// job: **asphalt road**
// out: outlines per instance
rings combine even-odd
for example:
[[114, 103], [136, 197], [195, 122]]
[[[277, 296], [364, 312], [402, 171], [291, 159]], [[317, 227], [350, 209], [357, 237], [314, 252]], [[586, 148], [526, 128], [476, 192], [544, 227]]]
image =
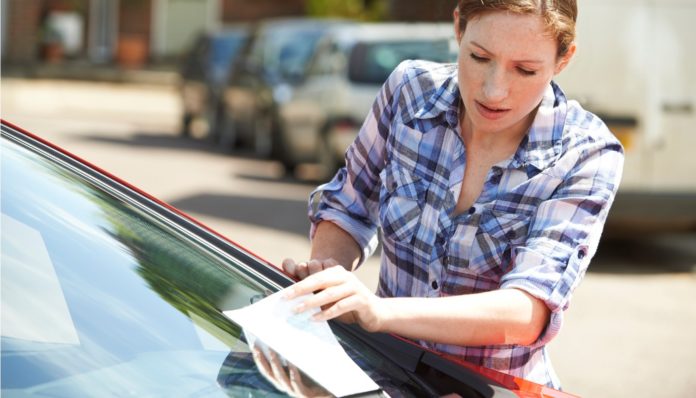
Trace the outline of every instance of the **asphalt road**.
[[[306, 198], [317, 182], [310, 179], [311, 168], [305, 168], [299, 177], [287, 177], [279, 164], [239, 154], [228, 154], [200, 141], [177, 137], [180, 103], [173, 87], [61, 81], [2, 79], [0, 115], [6, 119], [48, 139], [194, 216], [214, 229], [277, 265], [285, 256], [304, 260], [309, 250]], [[628, 239], [603, 241], [586, 277], [576, 293], [566, 317], [565, 327], [550, 347], [556, 369], [567, 391], [586, 397], [696, 397], [696, 234], [684, 235], [638, 236]], [[357, 272], [368, 286], [375, 287], [378, 262], [374, 256]]]

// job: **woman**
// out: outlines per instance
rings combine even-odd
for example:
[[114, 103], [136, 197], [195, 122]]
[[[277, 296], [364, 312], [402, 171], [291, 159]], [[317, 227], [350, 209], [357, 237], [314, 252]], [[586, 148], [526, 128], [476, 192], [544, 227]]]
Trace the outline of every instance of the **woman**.
[[[577, 9], [575, 0], [462, 0], [453, 14], [459, 54], [456, 66], [407, 60], [386, 81], [354, 144], [347, 150], [346, 165], [330, 182], [317, 188], [311, 195], [312, 249], [310, 262], [283, 261], [285, 271], [302, 279], [285, 293], [288, 298], [320, 290], [296, 310], [322, 306], [316, 318], [356, 322], [369, 331], [391, 332], [416, 340], [430, 348], [459, 356], [468, 361], [556, 388], [561, 386], [553, 370], [545, 346], [559, 331], [573, 290], [578, 286], [597, 247], [602, 228], [621, 177], [624, 151], [601, 120], [566, 98], [552, 78], [564, 69], [575, 53], [574, 32]], [[375, 296], [350, 272], [375, 249], [377, 226], [382, 228], [383, 246], [378, 292]]]

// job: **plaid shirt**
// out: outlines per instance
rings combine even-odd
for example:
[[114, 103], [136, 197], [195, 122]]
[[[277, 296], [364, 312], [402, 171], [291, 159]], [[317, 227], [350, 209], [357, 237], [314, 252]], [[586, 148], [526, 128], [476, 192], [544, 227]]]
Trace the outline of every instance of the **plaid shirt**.
[[311, 235], [320, 219], [332, 221], [352, 235], [363, 249], [363, 259], [370, 255], [377, 245], [377, 228], [381, 226], [383, 247], [378, 295], [385, 297], [436, 297], [483, 292], [503, 288], [519, 288], [544, 301], [551, 312], [550, 321], [538, 341], [528, 346], [508, 345], [470, 347], [422, 342], [424, 346], [461, 357], [470, 362], [558, 388], [559, 382], [553, 371], [545, 346], [558, 333], [573, 290], [578, 286], [596, 249], [606, 217], [620, 180], [623, 163], [623, 149], [601, 120], [572, 101], [567, 101], [560, 88], [553, 83], [547, 88], [530, 130], [513, 156], [497, 164], [488, 172], [481, 194], [469, 211], [459, 215], [453, 213], [461, 188], [467, 154], [459, 131], [457, 66], [408, 60], [397, 67], [381, 90], [356, 139], [346, 153], [346, 167], [340, 170], [330, 182], [320, 186], [311, 194], [309, 214], [312, 224]]

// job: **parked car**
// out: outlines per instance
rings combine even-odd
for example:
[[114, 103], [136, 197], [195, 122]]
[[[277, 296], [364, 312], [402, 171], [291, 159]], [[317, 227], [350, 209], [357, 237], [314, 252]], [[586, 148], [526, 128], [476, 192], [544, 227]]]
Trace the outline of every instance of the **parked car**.
[[[1, 372], [3, 397], [71, 397], [86, 396], [271, 397], [283, 395], [257, 371], [241, 327], [223, 315], [223, 311], [240, 308], [294, 282], [281, 271], [175, 209], [48, 142], [3, 120], [1, 124], [2, 215], [1, 254], [2, 289]], [[432, 397], [454, 392], [464, 397], [565, 397], [569, 395], [488, 369], [453, 361], [410, 342], [390, 335], [367, 333], [358, 328], [331, 321], [331, 327], [348, 354], [382, 389], [364, 396]]]
[[241, 64], [235, 67], [224, 90], [225, 123], [222, 132], [221, 142], [223, 146], [241, 146], [252, 150], [257, 156], [267, 157], [279, 149], [274, 141], [280, 127], [277, 118], [277, 106], [286, 101], [293, 88], [302, 81], [308, 65], [313, 56], [317, 44], [326, 30], [333, 26], [349, 23], [340, 21], [300, 18], [267, 20], [261, 23], [255, 31], [253, 41], [248, 50], [240, 60]]
[[279, 107], [281, 141], [283, 149], [281, 159], [288, 169], [305, 162], [320, 163], [326, 173], [331, 173], [343, 164], [343, 155], [347, 147], [355, 138], [381, 86], [399, 63], [407, 59], [421, 59], [439, 62], [454, 62], [456, 58], [456, 46], [451, 23], [366, 23], [349, 26], [336, 27], [327, 33], [320, 44], [306, 76], [301, 85], [295, 87], [289, 99]]
[[212, 31], [201, 33], [187, 52], [183, 59], [180, 71], [180, 81], [179, 90], [181, 95], [183, 107], [181, 125], [181, 135], [190, 136], [195, 129], [200, 135], [206, 135], [212, 140], [217, 140], [222, 116], [221, 93], [235, 60], [243, 51], [250, 37], [250, 30], [244, 26], [235, 26]]

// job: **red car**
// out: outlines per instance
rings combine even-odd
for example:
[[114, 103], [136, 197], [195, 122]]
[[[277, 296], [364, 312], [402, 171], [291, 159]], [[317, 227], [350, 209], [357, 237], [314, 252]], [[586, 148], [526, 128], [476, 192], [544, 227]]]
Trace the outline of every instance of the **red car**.
[[[293, 283], [283, 272], [180, 212], [90, 164], [8, 122], [2, 121], [2, 247], [2, 303], [1, 372], [3, 397], [74, 397], [79, 396], [190, 397], [285, 396], [257, 370], [241, 328], [221, 312], [242, 307]], [[450, 395], [468, 397], [572, 397], [566, 394], [527, 381], [442, 356], [396, 336], [367, 333], [356, 327], [339, 323], [329, 324], [348, 355], [379, 385], [380, 389], [360, 396], [425, 397]], [[321, 391], [321, 380], [304, 380], [317, 386], [313, 391]]]

